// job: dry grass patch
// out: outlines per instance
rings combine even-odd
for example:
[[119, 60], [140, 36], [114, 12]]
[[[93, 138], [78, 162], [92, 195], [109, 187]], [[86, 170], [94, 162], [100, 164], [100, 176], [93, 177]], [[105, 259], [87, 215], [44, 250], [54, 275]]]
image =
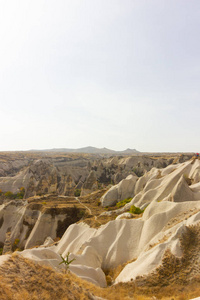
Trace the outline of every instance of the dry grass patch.
[[73, 280], [74, 276], [71, 274], [66, 274], [58, 273], [49, 267], [44, 267], [29, 260], [17, 255], [14, 255], [0, 267], [0, 288], [1, 300], [10, 300], [17, 299], [32, 300], [43, 299], [41, 300], [60, 299], [76, 300], [83, 299], [92, 299], [90, 294], [84, 287], [79, 285]]
[[155, 294], [160, 297], [164, 295], [167, 296], [174, 295], [183, 299], [189, 299], [200, 295], [200, 257], [199, 253], [200, 241], [200, 224], [188, 227], [186, 231], [182, 236], [181, 241], [181, 246], [183, 254], [181, 258], [176, 257], [168, 250], [166, 251], [162, 261], [162, 265], [157, 268], [154, 272], [149, 275], [136, 278], [136, 282], [137, 290], [141, 293], [149, 295]]
[[[79, 278], [71, 273], [64, 274], [56, 272], [49, 267], [45, 267], [35, 263], [18, 255], [14, 254], [10, 259], [0, 266], [0, 294], [2, 300], [39, 300], [37, 299], [46, 300], [54, 299], [71, 300], [92, 300], [96, 299], [93, 295], [109, 300], [146, 300], [150, 299], [154, 296], [158, 299], [163, 299], [168, 300], [173, 298], [175, 300], [186, 300], [198, 296], [200, 292], [200, 288], [197, 279], [193, 282], [186, 285], [173, 283], [167, 286], [163, 286], [157, 282], [158, 286], [154, 286], [150, 285], [146, 287], [137, 286], [137, 282], [121, 283], [103, 289]], [[115, 278], [120, 272], [124, 265], [123, 265], [109, 272]]]
[[55, 299], [72, 300], [83, 300], [91, 299], [89, 300], [97, 299], [92, 295], [94, 295], [110, 300], [133, 299], [134, 289], [128, 289], [123, 288], [123, 284], [104, 289], [98, 287], [90, 283], [79, 278], [71, 273], [64, 274], [56, 272], [49, 267], [45, 267], [35, 263], [16, 254], [14, 254], [2, 265], [0, 267], [0, 290], [1, 300], [14, 300], [12, 299], [21, 300], [36, 300], [40, 299], [45, 300]]

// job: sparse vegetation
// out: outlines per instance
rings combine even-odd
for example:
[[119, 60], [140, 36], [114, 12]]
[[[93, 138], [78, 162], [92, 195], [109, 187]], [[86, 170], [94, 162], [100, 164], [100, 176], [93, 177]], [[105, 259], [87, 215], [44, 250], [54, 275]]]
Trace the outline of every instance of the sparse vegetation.
[[69, 258], [70, 252], [69, 251], [67, 255], [65, 259], [62, 255], [60, 255], [62, 260], [59, 264], [59, 265], [64, 264], [65, 264], [66, 271], [68, 271], [69, 267], [69, 266], [75, 259], [76, 258], [69, 260]]
[[120, 201], [116, 204], [117, 208], [120, 208], [124, 206], [132, 200], [131, 196], [130, 198], [127, 198], [121, 201]]
[[10, 199], [14, 199], [15, 197], [15, 196], [12, 192], [8, 191], [4, 193], [5, 198]]
[[[125, 265], [118, 266], [115, 270], [105, 270], [107, 282], [110, 287], [102, 289], [78, 278], [72, 274], [59, 274], [50, 268], [39, 266], [30, 261], [25, 259], [20, 256], [12, 256], [6, 264], [0, 266], [0, 294], [2, 294], [2, 300], [6, 299], [12, 300], [14, 294], [16, 300], [53, 299], [92, 299], [89, 295], [88, 290], [96, 295], [108, 300], [135, 299], [135, 300], [152, 299], [153, 296], [160, 299], [162, 298], [183, 300], [198, 296], [200, 291], [200, 287], [199, 265], [198, 260], [195, 261], [195, 256], [200, 244], [197, 237], [199, 233], [196, 227], [191, 227], [187, 233], [182, 238], [181, 245], [184, 254], [182, 258], [178, 258], [172, 255], [171, 251], [166, 251], [163, 261], [163, 265], [156, 269], [156, 272], [147, 277], [137, 278], [136, 282], [132, 280], [128, 283], [122, 283], [111, 286]], [[56, 231], [59, 239], [70, 224], [83, 220], [91, 226], [96, 228], [103, 224], [105, 224], [116, 217], [116, 215], [106, 215], [98, 216], [105, 210], [101, 206], [100, 198], [104, 191], [97, 191], [86, 196], [80, 196], [78, 188], [70, 197], [61, 197], [54, 195], [46, 195], [40, 198], [31, 198], [27, 200], [29, 205], [37, 203], [43, 213], [49, 210], [53, 217], [60, 213], [65, 213], [66, 217], [62, 222], [58, 221]], [[7, 199], [23, 199], [25, 191], [23, 187], [18, 194], [14, 194], [8, 191]], [[130, 210], [134, 219], [139, 218], [144, 211], [133, 205]], [[117, 203], [115, 207], [107, 208], [109, 210], [114, 210], [123, 206], [130, 202], [132, 198], [128, 198]], [[67, 270], [74, 259], [69, 260], [69, 251], [66, 258], [61, 256], [62, 260], [60, 264], [64, 264]], [[24, 220], [22, 224], [28, 226], [28, 230], [26, 234], [26, 239], [33, 227]], [[13, 247], [17, 248], [20, 242], [20, 239], [15, 239]], [[157, 179], [161, 178], [161, 171], [158, 171]], [[167, 240], [168, 236], [164, 236], [162, 242]], [[3, 223], [3, 217], [0, 221], [0, 228]], [[5, 195], [0, 189], [0, 194]], [[3, 249], [0, 247], [0, 255]], [[192, 262], [189, 260], [192, 256]], [[172, 226], [171, 222], [168, 226]], [[177, 218], [176, 222], [180, 221]]]
[[16, 238], [13, 244], [12, 249], [14, 251], [19, 250], [18, 247], [18, 245], [20, 241], [18, 238]]
[[181, 248], [183, 253], [182, 257], [177, 257], [172, 254], [169, 249], [167, 249], [163, 258], [162, 263], [154, 272], [146, 276], [138, 277], [136, 283], [145, 294], [149, 293], [150, 288], [153, 293], [166, 286], [167, 287], [174, 285], [187, 286], [192, 282], [198, 284], [200, 283], [199, 266], [198, 262], [200, 241], [200, 225], [199, 224], [187, 227], [187, 230], [183, 234], [180, 240], [181, 244]]
[[[103, 289], [76, 276], [72, 273], [61, 273], [55, 272], [52, 268], [42, 266], [20, 256], [20, 255], [15, 254], [0, 267], [0, 288], [1, 300], [13, 300], [13, 294], [16, 300], [35, 300], [39, 299], [48, 300], [54, 299], [71, 300], [86, 300], [93, 299], [93, 295], [109, 300], [135, 299], [136, 300], [150, 300], [154, 295], [154, 298], [166, 300], [184, 300], [199, 297], [200, 289], [199, 281], [188, 282], [188, 285], [171, 285], [160, 287], [160, 285], [156, 292], [155, 288], [149, 287], [144, 291], [143, 287], [139, 287], [134, 282], [122, 283], [116, 284]], [[112, 273], [111, 271], [107, 273], [107, 279], [112, 281]], [[121, 266], [115, 270], [115, 276], [121, 271]]]
[[25, 192], [25, 191], [24, 187], [21, 187], [19, 192], [17, 193], [13, 193], [10, 191], [8, 191], [4, 193], [1, 192], [1, 196], [2, 194], [5, 198], [13, 200], [11, 199], [23, 199]]
[[133, 214], [141, 214], [145, 211], [140, 209], [140, 208], [133, 205], [132, 205], [129, 212]]
[[187, 176], [189, 175], [185, 174], [183, 176], [189, 186], [190, 185], [192, 184], [192, 179]]
[[156, 179], [158, 179], [162, 178], [161, 171], [162, 170], [158, 170], [158, 173]]
[[81, 190], [80, 189], [76, 189], [74, 192], [74, 196], [77, 197], [79, 197], [81, 193]]
[[20, 191], [21, 192], [17, 193], [17, 197], [15, 198], [19, 199], [23, 199], [25, 193], [25, 189], [26, 188], [22, 187], [21, 186]]

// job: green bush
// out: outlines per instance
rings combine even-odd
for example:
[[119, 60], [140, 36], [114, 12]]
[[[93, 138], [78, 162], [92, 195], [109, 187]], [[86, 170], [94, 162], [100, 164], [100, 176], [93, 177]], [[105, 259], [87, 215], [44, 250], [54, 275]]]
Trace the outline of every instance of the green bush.
[[121, 201], [116, 204], [117, 208], [120, 208], [124, 206], [132, 200], [131, 196], [130, 198], [127, 198]]
[[74, 196], [77, 197], [79, 197], [81, 193], [81, 190], [80, 189], [76, 189], [74, 192]]
[[14, 199], [15, 197], [15, 196], [12, 192], [8, 191], [3, 195], [7, 198], [10, 199]]
[[142, 211], [139, 207], [135, 207], [134, 205], [132, 205], [129, 212], [133, 214], [141, 214], [145, 211], [143, 209]]
[[19, 199], [23, 199], [24, 197], [25, 192], [25, 188], [23, 187], [22, 187], [21, 186], [20, 191], [21, 192], [17, 193], [16, 198]]
[[5, 192], [4, 195], [6, 198], [11, 199], [23, 199], [24, 197], [25, 191], [24, 187], [21, 187], [20, 190], [20, 192], [16, 194], [15, 194], [10, 191]]

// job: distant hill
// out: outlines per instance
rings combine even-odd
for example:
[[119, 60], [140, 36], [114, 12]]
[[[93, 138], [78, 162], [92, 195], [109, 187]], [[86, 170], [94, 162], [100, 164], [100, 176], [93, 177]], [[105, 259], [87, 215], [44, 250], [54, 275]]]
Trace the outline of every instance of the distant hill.
[[33, 151], [41, 151], [56, 152], [60, 152], [77, 153], [81, 153], [98, 154], [130, 154], [141, 153], [135, 149], [129, 149], [129, 148], [123, 151], [117, 151], [109, 149], [104, 147], [105, 148], [98, 148], [90, 146], [87, 147], [79, 148], [78, 149], [62, 148], [45, 149], [43, 150], [30, 150]]

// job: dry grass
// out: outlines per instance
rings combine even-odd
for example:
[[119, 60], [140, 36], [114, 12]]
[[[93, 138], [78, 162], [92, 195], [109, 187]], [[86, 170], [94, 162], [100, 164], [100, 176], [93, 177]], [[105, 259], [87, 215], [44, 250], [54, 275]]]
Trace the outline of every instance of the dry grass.
[[103, 270], [106, 276], [107, 285], [110, 286], [114, 283], [115, 280], [127, 264], [134, 262], [137, 259], [133, 259], [129, 261], [128, 261], [125, 263], [121, 265], [119, 265], [115, 268], [111, 269], [107, 269]]
[[[116, 215], [108, 216], [100, 216], [101, 213], [105, 212], [105, 208], [100, 205], [100, 199], [107, 189], [106, 188], [94, 192], [85, 196], [78, 197], [79, 203], [75, 197], [66, 196], [48, 195], [34, 197], [28, 198], [29, 205], [42, 211], [43, 213], [50, 209], [56, 210], [56, 214], [64, 213], [65, 209], [76, 206], [79, 210], [84, 210], [85, 212], [80, 222], [85, 221], [83, 222], [87, 223], [90, 227], [97, 228], [116, 218]], [[91, 211], [91, 214], [88, 212]]]
[[157, 173], [156, 179], [160, 179], [164, 176], [161, 175], [161, 170], [158, 170], [158, 175]]
[[[142, 281], [141, 278], [135, 281], [137, 282], [121, 283], [103, 289], [81, 279], [71, 273], [64, 274], [56, 272], [49, 267], [42, 266], [15, 254], [0, 267], [0, 290], [1, 300], [36, 300], [40, 299], [44, 300], [57, 299], [80, 300], [95, 299], [93, 295], [101, 297], [108, 300], [126, 300], [130, 299], [137, 300], [142, 300], [153, 299], [163, 299], [185, 300], [197, 297], [200, 293], [200, 277], [196, 276], [193, 280], [180, 281], [176, 275], [177, 280], [172, 280], [166, 281], [167, 276], [169, 278], [169, 269], [167, 274], [167, 268], [170, 268], [170, 272], [176, 274], [177, 262], [169, 252], [165, 257], [163, 267], [159, 270], [164, 270], [164, 279], [161, 272], [157, 271], [158, 276], [153, 279], [149, 277]], [[193, 231], [192, 236], [188, 235], [183, 243], [183, 246], [186, 250], [192, 241], [194, 243]], [[110, 276], [116, 277], [124, 266], [121, 266], [109, 272]], [[184, 268], [189, 263], [185, 256], [186, 261], [182, 262]], [[139, 285], [138, 282], [145, 282], [145, 286]], [[193, 250], [190, 248], [189, 252]]]
[[40, 205], [41, 207], [40, 209], [44, 211], [48, 208], [58, 208], [73, 207], [74, 205], [80, 208], [84, 208], [84, 210], [86, 205], [91, 211], [93, 213], [91, 214], [96, 216], [100, 214], [106, 210], [99, 204], [99, 203], [101, 196], [105, 193], [107, 189], [103, 189], [94, 192], [83, 197], [79, 197], [77, 198], [81, 201], [79, 203], [76, 198], [77, 197], [71, 196], [64, 196], [52, 195], [52, 194], [40, 196], [30, 197], [27, 202], [31, 205]]
[[79, 300], [96, 299], [91, 295], [95, 295], [109, 300], [114, 299], [118, 300], [125, 299], [134, 299], [134, 288], [128, 290], [123, 288], [123, 284], [104, 289], [98, 287], [77, 277], [71, 273], [63, 274], [65, 273], [57, 273], [49, 267], [42, 266], [20, 256], [16, 255], [12, 255], [4, 264], [0, 266], [0, 290], [1, 300], [14, 300], [12, 299], [21, 300], [36, 300], [40, 299], [44, 300], [57, 299]]
[[48, 267], [44, 267], [37, 264], [29, 260], [16, 255], [14, 255], [0, 267], [0, 290], [1, 300], [12, 300], [14, 299], [19, 300], [23, 299], [25, 300], [40, 299], [44, 300], [55, 299], [77, 300], [82, 299], [91, 299], [90, 293], [83, 287], [79, 285], [73, 280], [74, 276], [73, 275], [58, 273]]
[[167, 230], [178, 224], [184, 220], [186, 220], [199, 211], [200, 210], [195, 207], [187, 211], [182, 212], [178, 214], [173, 218], [169, 220], [169, 221], [162, 230], [162, 231], [166, 231]]
[[199, 253], [200, 241], [200, 225], [193, 226], [187, 227], [187, 231], [183, 235], [181, 239], [181, 247], [184, 255], [180, 258], [175, 257], [168, 249], [164, 256], [163, 260], [162, 265], [157, 268], [152, 274], [145, 276], [136, 278], [136, 285], [138, 289], [141, 293], [148, 294], [157, 294], [158, 297], [164, 296], [170, 296], [170, 294], [181, 298], [182, 299], [189, 299], [200, 295], [200, 257]]

